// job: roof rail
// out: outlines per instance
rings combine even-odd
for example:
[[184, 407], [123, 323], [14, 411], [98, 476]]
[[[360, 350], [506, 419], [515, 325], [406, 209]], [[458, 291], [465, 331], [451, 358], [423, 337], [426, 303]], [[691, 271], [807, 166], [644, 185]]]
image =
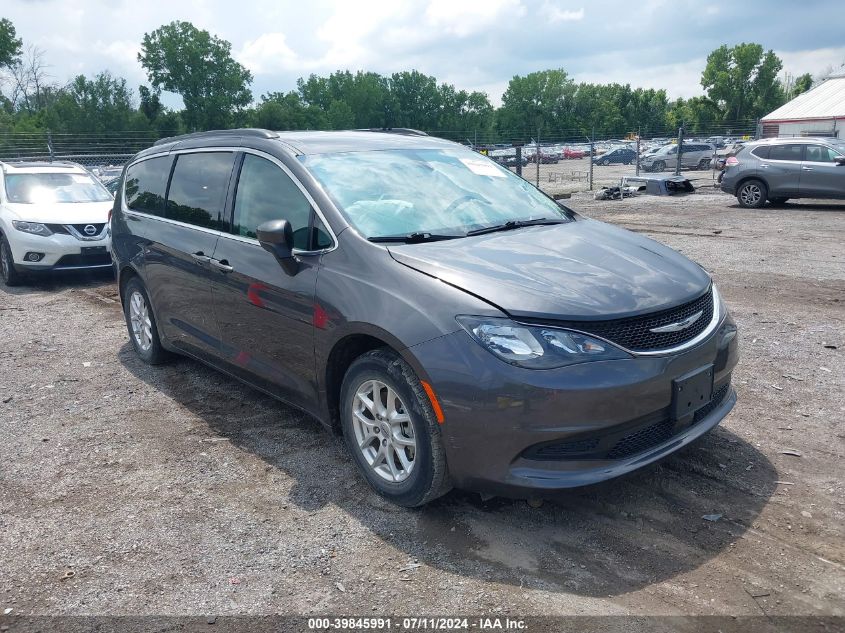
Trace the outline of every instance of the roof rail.
[[354, 131], [364, 131], [388, 133], [413, 136], [429, 136], [428, 134], [422, 131], [410, 128], [398, 128], [385, 127], [381, 128], [361, 128]]
[[173, 142], [208, 137], [225, 137], [230, 136], [237, 137], [248, 136], [269, 139], [278, 138], [278, 133], [264, 129], [252, 128], [237, 128], [239, 129], [214, 130], [192, 133], [170, 137], [163, 138], [155, 141], [154, 146], [160, 145]]

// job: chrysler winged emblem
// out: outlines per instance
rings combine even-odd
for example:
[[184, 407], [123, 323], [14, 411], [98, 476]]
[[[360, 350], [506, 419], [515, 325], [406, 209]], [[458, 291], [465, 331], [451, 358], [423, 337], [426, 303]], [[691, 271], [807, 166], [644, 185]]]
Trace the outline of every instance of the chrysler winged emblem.
[[703, 310], [702, 310], [682, 320], [662, 326], [650, 329], [649, 331], [653, 333], [665, 333], [682, 331], [688, 328], [696, 322], [703, 314]]

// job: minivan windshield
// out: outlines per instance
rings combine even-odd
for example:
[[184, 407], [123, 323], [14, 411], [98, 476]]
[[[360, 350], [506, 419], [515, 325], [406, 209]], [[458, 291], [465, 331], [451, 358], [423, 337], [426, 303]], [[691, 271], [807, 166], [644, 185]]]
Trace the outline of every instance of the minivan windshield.
[[303, 158], [304, 164], [318, 180], [349, 222], [365, 237], [400, 236], [425, 233], [462, 237], [468, 232], [512, 222], [546, 219], [562, 223], [570, 219], [564, 210], [529, 183], [507, 169], [472, 151], [456, 149], [413, 149], [368, 151], [310, 155]]
[[39, 173], [5, 174], [5, 187], [7, 200], [11, 203], [28, 204], [73, 203], [100, 202], [112, 200], [112, 196], [105, 187], [89, 175], [82, 173]]

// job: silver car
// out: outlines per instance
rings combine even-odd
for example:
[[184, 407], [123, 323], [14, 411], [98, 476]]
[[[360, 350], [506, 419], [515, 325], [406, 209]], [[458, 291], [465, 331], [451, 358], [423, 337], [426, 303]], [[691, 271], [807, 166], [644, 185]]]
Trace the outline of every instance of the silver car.
[[[703, 143], [691, 143], [683, 143], [681, 162], [682, 168], [691, 168], [708, 169], [715, 152], [714, 145]], [[655, 153], [641, 157], [641, 165], [648, 171], [660, 172], [669, 169], [675, 169], [678, 162], [678, 145], [670, 144], [662, 147]]]
[[791, 198], [812, 198], [845, 199], [845, 141], [832, 138], [774, 138], [746, 144], [736, 155], [727, 159], [721, 183], [721, 190], [736, 196], [741, 207], [760, 208], [768, 201], [773, 204], [782, 204]]

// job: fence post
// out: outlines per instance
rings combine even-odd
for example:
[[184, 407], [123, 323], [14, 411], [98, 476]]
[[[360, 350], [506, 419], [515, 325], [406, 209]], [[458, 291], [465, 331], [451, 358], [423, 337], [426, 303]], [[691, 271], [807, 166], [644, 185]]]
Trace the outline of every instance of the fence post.
[[682, 159], [683, 145], [683, 124], [678, 130], [678, 137], [677, 139], [678, 143], [677, 162], [675, 170], [675, 175], [678, 176], [680, 175]]
[[589, 171], [589, 186], [588, 190], [591, 191], [593, 190], [593, 167], [595, 155], [594, 139], [595, 135], [595, 128], [593, 127], [591, 136], [588, 140], [590, 141], [590, 148]]
[[522, 149], [523, 143], [519, 142], [511, 144], [515, 147], [516, 163], [516, 174], [522, 178]]
[[539, 190], [540, 168], [541, 157], [540, 154], [540, 128], [538, 128], [537, 134], [535, 158], [536, 162], [536, 181], [535, 185]]
[[51, 130], [47, 129], [47, 145], [49, 156], [50, 162], [52, 163], [54, 159], [54, 151], [52, 139], [52, 135]]
[[640, 174], [640, 130], [638, 129], [636, 141], [636, 175], [639, 176]]

